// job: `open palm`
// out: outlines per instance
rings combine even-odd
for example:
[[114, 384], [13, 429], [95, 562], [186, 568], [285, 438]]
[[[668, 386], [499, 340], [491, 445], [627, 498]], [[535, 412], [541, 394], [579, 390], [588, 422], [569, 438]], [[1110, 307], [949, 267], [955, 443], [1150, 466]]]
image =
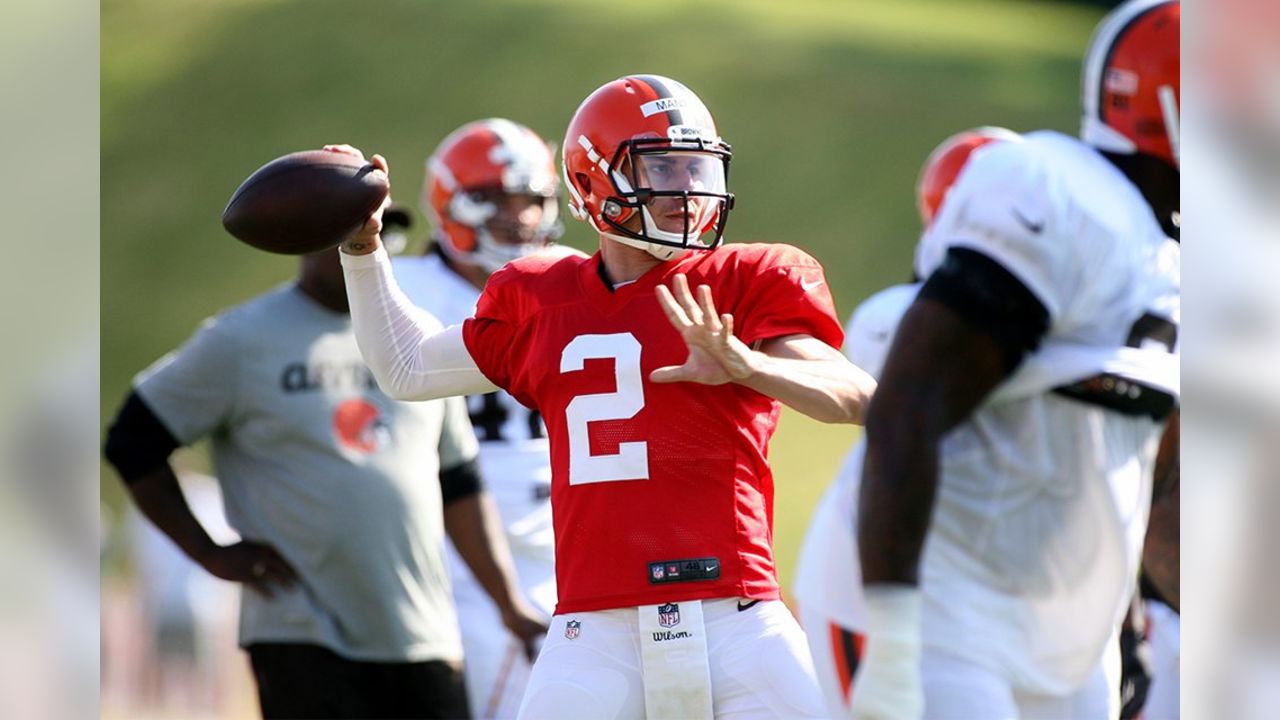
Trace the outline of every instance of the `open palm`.
[[709, 285], [698, 286], [696, 301], [684, 274], [678, 274], [673, 277], [672, 290], [661, 284], [657, 289], [659, 303], [670, 322], [679, 330], [688, 350], [688, 356], [682, 365], [659, 368], [651, 373], [650, 379], [655, 382], [692, 382], [711, 385], [721, 384], [746, 378], [754, 373], [754, 352], [733, 335], [733, 318], [731, 314], [720, 314], [716, 312]]

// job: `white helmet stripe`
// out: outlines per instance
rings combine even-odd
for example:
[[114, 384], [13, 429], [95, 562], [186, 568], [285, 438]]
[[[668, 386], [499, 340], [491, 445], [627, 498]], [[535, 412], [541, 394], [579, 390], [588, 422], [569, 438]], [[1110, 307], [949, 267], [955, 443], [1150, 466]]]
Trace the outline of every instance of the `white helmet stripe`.
[[500, 118], [492, 118], [484, 121], [484, 127], [497, 137], [498, 145], [491, 150], [489, 160], [503, 169], [502, 181], [506, 192], [543, 191], [554, 185], [554, 173], [547, 173], [549, 149], [536, 134], [512, 121]]
[[456, 179], [446, 164], [434, 155], [428, 158], [427, 165], [428, 171], [436, 175], [436, 176], [444, 187], [451, 192], [458, 188], [458, 184]]
[[1158, 88], [1158, 96], [1163, 116], [1167, 134], [1168, 134], [1174, 159], [1180, 166], [1180, 120], [1176, 93], [1173, 87], [1167, 85], [1163, 85]]

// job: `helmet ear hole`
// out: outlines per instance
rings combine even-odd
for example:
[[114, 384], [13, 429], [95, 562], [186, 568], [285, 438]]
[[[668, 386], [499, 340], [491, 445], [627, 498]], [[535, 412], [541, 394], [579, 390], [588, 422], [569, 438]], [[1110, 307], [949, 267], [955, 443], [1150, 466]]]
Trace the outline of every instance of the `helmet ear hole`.
[[575, 179], [581, 190], [584, 195], [591, 193], [591, 181], [588, 175], [579, 171], [578, 173], [575, 173]]

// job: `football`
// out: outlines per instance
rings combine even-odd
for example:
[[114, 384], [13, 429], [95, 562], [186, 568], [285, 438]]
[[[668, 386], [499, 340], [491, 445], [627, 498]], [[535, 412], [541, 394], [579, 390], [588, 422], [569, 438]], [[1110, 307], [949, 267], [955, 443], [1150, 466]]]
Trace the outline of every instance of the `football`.
[[383, 203], [389, 192], [389, 181], [386, 175], [361, 158], [349, 154], [319, 150], [308, 150], [289, 154], [271, 161], [254, 172], [236, 189], [222, 214], [222, 224], [231, 235], [253, 247], [273, 253], [297, 255], [315, 252], [337, 245], [341, 240], [360, 227], [367, 217]]

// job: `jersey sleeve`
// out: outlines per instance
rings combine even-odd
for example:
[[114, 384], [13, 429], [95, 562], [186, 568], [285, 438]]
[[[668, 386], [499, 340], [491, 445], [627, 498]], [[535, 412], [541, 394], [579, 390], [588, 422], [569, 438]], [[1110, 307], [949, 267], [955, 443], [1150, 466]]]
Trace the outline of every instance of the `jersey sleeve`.
[[765, 256], [734, 312], [736, 333], [743, 342], [749, 345], [772, 338], [797, 334], [808, 334], [838, 349], [843, 343], [844, 333], [835, 311], [834, 302], [821, 265], [814, 258], [795, 248], [780, 246], [780, 251]]
[[999, 265], [1029, 290], [1047, 312], [1051, 323], [1059, 319], [1074, 297], [1080, 273], [1064, 218], [1058, 217], [1064, 204], [1054, 199], [1059, 190], [1047, 158], [1041, 157], [1029, 143], [998, 143], [975, 153], [953, 187], [941, 212], [922, 244], [921, 255], [930, 258], [920, 275], [927, 278], [945, 261], [948, 251], [959, 248], [979, 253]]
[[224, 317], [208, 319], [184, 345], [166, 355], [134, 378], [135, 391], [180, 444], [189, 445], [224, 424], [232, 415], [238, 395], [238, 360], [242, 352]]
[[514, 303], [517, 299], [514, 271], [509, 267], [504, 267], [490, 276], [478, 301], [475, 315], [463, 323], [463, 338], [468, 351], [482, 373], [495, 385], [504, 389], [509, 389], [512, 381], [511, 350], [519, 325]]
[[445, 410], [439, 446], [440, 469], [445, 470], [457, 467], [474, 460], [478, 454], [478, 443], [470, 421], [465, 399], [459, 395], [443, 399]]

